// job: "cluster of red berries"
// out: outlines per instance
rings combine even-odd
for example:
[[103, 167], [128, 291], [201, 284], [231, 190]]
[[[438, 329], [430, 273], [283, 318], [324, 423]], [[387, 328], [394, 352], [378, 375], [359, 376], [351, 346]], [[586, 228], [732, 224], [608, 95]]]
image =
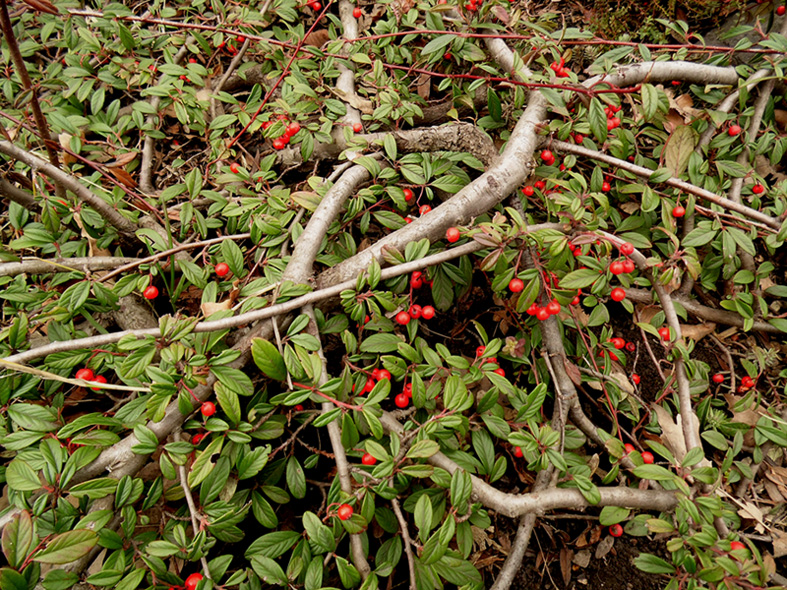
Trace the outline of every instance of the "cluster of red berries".
[[[272, 145], [275, 150], [282, 150], [289, 143], [291, 138], [299, 132], [301, 128], [300, 124], [297, 122], [292, 122], [287, 125], [283, 134], [279, 137], [273, 140]], [[262, 123], [262, 128], [263, 130], [267, 129], [274, 124], [274, 121], [267, 121]], [[283, 121], [288, 118], [284, 115], [280, 115], [279, 120]]]
[[528, 315], [536, 317], [540, 321], [544, 321], [551, 316], [556, 315], [562, 310], [560, 303], [555, 299], [553, 299], [545, 306], [540, 306], [535, 302], [525, 311]]
[[627, 242], [620, 245], [620, 253], [625, 256], [624, 260], [616, 260], [609, 265], [609, 271], [614, 275], [629, 274], [633, 272], [636, 267], [634, 262], [628, 257], [634, 250], [634, 246]]
[[557, 77], [561, 78], [569, 76], [570, 70], [568, 71], [564, 68], [565, 62], [564, 58], [562, 56], [558, 62], [552, 62], [549, 67], [554, 71]]
[[[645, 451], [641, 453], [642, 460], [646, 464], [653, 464], [655, 460], [654, 456], [650, 451]], [[627, 455], [635, 451], [635, 447], [631, 443], [626, 443], [624, 446]]]
[[493, 371], [495, 373], [505, 378], [505, 371], [499, 365], [499, 360], [495, 357], [480, 358], [486, 352], [486, 347], [482, 345], [476, 348], [476, 360], [481, 360], [481, 364], [493, 364], [498, 365], [498, 368]]
[[603, 110], [607, 116], [607, 126], [608, 132], [620, 126], [621, 124], [620, 118], [616, 116], [616, 113], [620, 111], [622, 108], [621, 106], [609, 105]]
[[410, 306], [409, 311], [402, 310], [396, 314], [395, 319], [396, 322], [401, 325], [407, 325], [411, 319], [417, 319], [422, 318], [425, 320], [430, 320], [434, 317], [436, 312], [433, 306], [428, 305], [422, 307], [416, 304]]
[[[82, 368], [77, 371], [75, 375], [76, 379], [81, 379], [86, 381], [90, 381], [102, 384], [106, 384], [107, 380], [104, 376], [100, 375], [94, 375], [94, 373], [91, 369], [87, 368]], [[101, 388], [95, 387], [91, 387], [92, 391], [97, 391]]]
[[391, 381], [391, 373], [384, 369], [379, 369], [375, 368], [371, 373], [370, 377], [368, 377], [361, 391], [358, 395], [363, 395], [372, 391], [376, 385], [378, 381], [385, 379], [386, 380]]
[[738, 389], [738, 393], [744, 393], [755, 386], [755, 381], [751, 377], [746, 376], [741, 379], [741, 384]]
[[[464, 5], [465, 9], [470, 12], [476, 12], [479, 8], [482, 3], [482, 0], [469, 0], [469, 2], [468, 3]], [[440, 3], [446, 3], [444, 2], [437, 2]]]
[[553, 153], [549, 150], [543, 150], [541, 153], [541, 160], [548, 166], [552, 166], [555, 162], [555, 157]]
[[319, 1], [308, 2], [307, 6], [309, 6], [313, 11], [317, 12], [321, 10], [322, 9], [322, 5]]
[[404, 385], [402, 393], [397, 394], [394, 398], [394, 402], [397, 407], [402, 409], [407, 408], [412, 398], [412, 383], [408, 383]]

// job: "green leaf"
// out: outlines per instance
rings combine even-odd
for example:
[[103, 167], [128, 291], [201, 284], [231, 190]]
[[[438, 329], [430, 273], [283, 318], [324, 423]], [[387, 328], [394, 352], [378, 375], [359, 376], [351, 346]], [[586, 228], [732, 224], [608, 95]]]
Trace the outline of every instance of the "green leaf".
[[286, 471], [287, 484], [290, 492], [295, 498], [301, 499], [305, 497], [306, 491], [306, 483], [304, 471], [298, 460], [295, 456], [290, 456], [287, 462]]
[[221, 251], [225, 261], [234, 275], [239, 277], [244, 275], [244, 258], [240, 247], [232, 240], [224, 240], [221, 244]]
[[431, 440], [427, 439], [416, 442], [408, 451], [406, 456], [409, 458], [428, 458], [439, 452], [439, 444]]
[[115, 492], [118, 482], [115, 478], [105, 477], [87, 481], [76, 485], [69, 489], [69, 493], [77, 497], [85, 496], [91, 499], [98, 499], [109, 495]]
[[434, 53], [440, 52], [441, 56], [444, 52], [444, 49], [453, 42], [455, 36], [449, 35], [439, 35], [428, 42], [421, 50], [421, 56], [427, 56]]
[[98, 536], [94, 531], [83, 529], [69, 531], [55, 536], [48, 542], [45, 548], [33, 555], [33, 560], [37, 562], [51, 564], [65, 564], [76, 560], [84, 556], [95, 546], [98, 541]]
[[606, 506], [602, 508], [599, 518], [600, 525], [608, 526], [622, 522], [628, 518], [630, 514], [630, 510], [625, 508], [614, 506]]
[[27, 556], [34, 546], [35, 540], [32, 520], [30, 514], [26, 511], [22, 511], [13, 518], [4, 528], [2, 534], [2, 551], [9, 565], [15, 568], [19, 568], [23, 563]]
[[252, 570], [267, 584], [287, 585], [287, 577], [281, 567], [272, 559], [268, 557], [260, 555], [254, 555], [251, 559]]
[[393, 135], [389, 133], [384, 137], [383, 142], [383, 146], [387, 157], [391, 160], [397, 160], [397, 148], [396, 141]]
[[23, 575], [8, 567], [0, 568], [0, 587], [4, 590], [28, 590], [28, 581]]
[[634, 563], [638, 569], [648, 573], [657, 574], [671, 574], [675, 572], [676, 568], [666, 561], [654, 555], [645, 553], [641, 553], [638, 557], [634, 559]]
[[641, 92], [642, 97], [643, 114], [647, 122], [651, 122], [654, 118], [659, 108], [659, 92], [652, 84], [642, 84]]
[[381, 333], [379, 334], [374, 334], [363, 340], [360, 346], [361, 352], [374, 353], [388, 353], [397, 351], [399, 344], [403, 342], [402, 338], [394, 334], [386, 333]]
[[254, 338], [252, 344], [252, 355], [256, 365], [267, 376], [276, 381], [284, 381], [287, 375], [284, 361], [276, 346], [267, 340], [259, 338]]
[[642, 479], [648, 479], [660, 481], [672, 480], [676, 478], [677, 476], [667, 469], [659, 465], [649, 464], [636, 466], [633, 471], [634, 475]]
[[41, 484], [38, 474], [28, 463], [16, 457], [8, 466], [5, 475], [8, 486], [13, 490], [22, 492], [40, 490]]
[[597, 270], [589, 269], [578, 269], [578, 270], [568, 273], [560, 282], [561, 287], [567, 289], [582, 289], [590, 286], [591, 285], [602, 276]]
[[607, 117], [604, 111], [604, 107], [599, 99], [594, 97], [591, 100], [588, 111], [588, 120], [591, 131], [595, 137], [600, 142], [604, 142], [606, 139], [608, 134], [607, 125]]

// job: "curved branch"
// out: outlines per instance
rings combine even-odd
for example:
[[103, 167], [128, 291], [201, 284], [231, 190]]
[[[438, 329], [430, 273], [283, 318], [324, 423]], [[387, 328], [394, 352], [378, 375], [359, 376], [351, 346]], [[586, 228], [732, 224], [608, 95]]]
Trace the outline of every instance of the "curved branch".
[[74, 193], [83, 201], [92, 207], [105, 219], [122, 234], [133, 235], [137, 228], [137, 225], [123, 216], [108, 203], [79, 182], [76, 178], [29, 152], [5, 140], [0, 140], [0, 152], [26, 164], [35, 171], [39, 171]]
[[[592, 506], [577, 489], [555, 488], [529, 494], [511, 494], [500, 491], [477, 477], [470, 475], [473, 489], [473, 498], [486, 506], [506, 516], [515, 517], [530, 513], [542, 513], [546, 511], [564, 508], [576, 508]], [[668, 511], [677, 507], [678, 497], [677, 492], [662, 490], [644, 490], [622, 487], [599, 487], [601, 499], [597, 506], [616, 506], [646, 510]], [[461, 467], [442, 453], [438, 452], [428, 459], [429, 463], [446, 470], [452, 474]], [[404, 432], [402, 425], [388, 412], [384, 412], [380, 419], [383, 426], [389, 433], [400, 435]]]
[[37, 258], [27, 259], [17, 262], [0, 263], [0, 276], [14, 276], [25, 273], [30, 274], [44, 274], [60, 272], [80, 272], [84, 273], [115, 269], [119, 266], [138, 263], [139, 259], [106, 256], [104, 257], [88, 257], [66, 258], [59, 260], [52, 260]]

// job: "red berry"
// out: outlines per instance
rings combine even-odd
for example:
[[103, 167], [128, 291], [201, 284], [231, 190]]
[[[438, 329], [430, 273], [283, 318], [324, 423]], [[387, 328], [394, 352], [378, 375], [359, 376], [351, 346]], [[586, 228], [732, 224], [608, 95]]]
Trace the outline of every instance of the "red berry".
[[398, 408], [406, 408], [409, 404], [409, 399], [408, 395], [404, 393], [399, 393], [401, 394], [396, 395], [394, 400], [395, 404]]
[[309, 6], [316, 12], [320, 11], [322, 7], [321, 3], [316, 1], [310, 3]]
[[427, 320], [431, 320], [435, 315], [435, 310], [432, 306], [428, 306], [428, 305], [423, 307], [422, 311], [422, 315], [423, 319]]
[[629, 352], [635, 352], [636, 350], [636, 345], [632, 342], [627, 342], [625, 346], [625, 349]]
[[754, 380], [750, 377], [748, 376], [744, 376], [741, 381], [741, 385], [744, 387], [749, 388], [753, 387], [755, 384]]
[[546, 308], [540, 306], [536, 313], [537, 320], [544, 321], [550, 317], [550, 315]]
[[362, 457], [361, 461], [363, 465], [371, 466], [376, 464], [377, 460], [376, 461], [375, 457], [368, 453], [365, 453]]
[[240, 168], [238, 164], [237, 163], [233, 163], [230, 165], [230, 169], [232, 173], [236, 174], [239, 172]]
[[619, 275], [623, 273], [624, 271], [623, 263], [619, 261], [615, 261], [610, 264], [609, 267], [610, 272], [614, 275]]
[[403, 189], [404, 196], [406, 201], [412, 201], [414, 198], [414, 194], [412, 190], [408, 188], [404, 188], [406, 189]]
[[405, 311], [399, 311], [395, 317], [395, 321], [401, 325], [405, 325], [409, 323], [411, 317], [409, 313]]
[[151, 285], [146, 288], [143, 292], [143, 297], [149, 300], [153, 300], [159, 295], [159, 291], [157, 287]]
[[602, 192], [608, 192], [611, 190], [611, 186], [609, 182], [604, 181], [601, 188]]
[[641, 455], [644, 463], [646, 464], [650, 464], [654, 463], [654, 457], [652, 453], [648, 451], [644, 451]]
[[361, 123], [354, 123], [352, 127], [352, 128], [355, 133], [359, 133], [363, 131], [363, 127]]
[[578, 305], [580, 302], [580, 298], [578, 295], [574, 297], [571, 302], [571, 305]]
[[354, 511], [352, 507], [348, 504], [342, 504], [337, 511], [337, 515], [340, 519], [344, 521], [350, 519], [352, 516]]
[[514, 293], [518, 293], [524, 290], [524, 282], [520, 279], [514, 278], [509, 282], [508, 289]]
[[618, 537], [622, 536], [623, 532], [623, 527], [619, 524], [615, 524], [609, 527], [609, 532], [612, 537]]
[[286, 129], [286, 133], [291, 136], [295, 135], [300, 131], [301, 127], [299, 123], [297, 122], [293, 122], [288, 125]]
[[286, 144], [285, 140], [281, 137], [280, 138], [274, 139], [272, 143], [273, 148], [276, 150], [283, 150], [286, 145]]
[[764, 193], [765, 189], [764, 185], [757, 183], [759, 184], [755, 184], [752, 188], [752, 192], [755, 194], [760, 194]]
[[574, 134], [574, 140], [576, 144], [580, 145], [582, 144], [584, 140], [584, 136], [580, 134]]
[[244, 43], [245, 41], [245, 37], [240, 35], [238, 35], [235, 40], [236, 40], [237, 43]]
[[423, 276], [420, 271], [416, 271], [412, 273], [410, 281], [411, 287], [414, 289], [420, 289], [423, 285]]
[[619, 246], [620, 253], [626, 256], [627, 256], [631, 255], [634, 251], [634, 245], [628, 242], [625, 242]]
[[740, 134], [742, 130], [742, 129], [739, 125], [735, 124], [734, 124], [729, 127], [728, 132], [729, 136], [736, 136]]
[[724, 382], [725, 378], [725, 376], [721, 373], [715, 373], [712, 378], [713, 382], [719, 384]]
[[356, 7], [355, 9], [354, 7], [353, 14], [354, 18], [358, 19], [361, 18], [362, 14], [362, 10], [358, 7]]
[[617, 117], [612, 117], [608, 119], [607, 123], [607, 127], [608, 131], [610, 131], [620, 126], [620, 119]]
[[460, 238], [460, 232], [458, 228], [454, 227], [450, 227], [446, 232], [446, 238], [449, 243], [453, 243], [457, 242]]
[[[747, 549], [746, 545], [743, 543], [739, 541], [732, 541], [730, 545], [731, 545], [731, 550], [734, 550]], [[785, 13], [783, 9], [781, 15]], [[779, 7], [784, 9], [784, 6]]]
[[620, 302], [626, 298], [626, 294], [623, 288], [618, 287], [611, 291], [611, 297], [613, 301]]
[[537, 189], [540, 190], [544, 190], [545, 186], [545, 182], [541, 180], [539, 180], [535, 182], [533, 186]]
[[782, 5], [778, 7], [777, 6], [776, 13], [779, 16], [783, 16], [787, 11], [787, 7], [786, 7], [783, 5]]
[[625, 346], [625, 342], [624, 338], [616, 337], [609, 340], [613, 345], [614, 348], [619, 350], [623, 348]]
[[75, 377], [78, 379], [82, 379], [88, 381], [92, 381], [94, 378], [94, 373], [91, 369], [87, 368], [82, 368], [76, 372]]
[[486, 349], [486, 347], [482, 345], [480, 346], [478, 346], [476, 350], [476, 357], [480, 357], [485, 353]]
[[671, 337], [670, 330], [668, 327], [663, 327], [658, 330], [658, 332], [663, 341], [669, 341]]
[[500, 368], [496, 369], [493, 372], [503, 377], [505, 377], [505, 373], [504, 369]]
[[403, 388], [403, 392], [408, 398], [412, 397], [412, 384], [410, 383], [406, 383]]
[[198, 61], [194, 58], [189, 58], [189, 60], [188, 60], [190, 64], [196, 64], [197, 62]]
[[186, 590], [193, 590], [203, 578], [203, 575], [200, 573], [193, 573], [187, 577], [184, 585]]
[[529, 185], [522, 188], [521, 191], [525, 196], [532, 196], [534, 193], [534, 187]]
[[422, 308], [421, 306], [416, 304], [417, 305], [412, 305], [409, 310], [409, 316], [414, 319], [419, 319], [422, 315]]
[[419, 208], [419, 214], [421, 215], [425, 215], [432, 211], [431, 205], [425, 204]]
[[207, 401], [202, 404], [201, 408], [201, 412], [205, 417], [209, 417], [215, 414], [216, 410], [216, 405], [212, 402]]
[[547, 312], [551, 315], [557, 315], [561, 310], [561, 304], [556, 300], [554, 299], [548, 303], [546, 307]]
[[543, 150], [541, 154], [541, 159], [545, 162], [554, 162], [555, 158], [553, 154], [550, 150]]
[[195, 445], [199, 444], [202, 439], [207, 435], [203, 433], [199, 433], [197, 434], [196, 434], [192, 437], [191, 442], [194, 446]]
[[531, 305], [526, 311], [527, 315], [535, 316], [540, 308], [537, 303], [533, 302]]
[[639, 375], [637, 374], [632, 374], [632, 375], [631, 379], [634, 384], [637, 385], [640, 383], [641, 379]]
[[680, 218], [684, 216], [686, 212], [685, 208], [683, 206], [677, 205], [679, 206], [674, 207], [672, 211], [672, 215], [676, 218]]
[[630, 443], [626, 443], [624, 446], [626, 453], [626, 454], [630, 454], [630, 453], [635, 451], [635, 447], [631, 444]]
[[627, 259], [623, 261], [623, 272], [626, 274], [632, 273], [635, 269], [636, 267], [633, 261], [629, 259]]
[[[107, 379], [103, 376], [102, 375], [98, 375], [92, 380], [97, 383], [105, 384], [107, 383]], [[102, 388], [96, 387], [95, 387], [90, 388], [94, 391], [98, 391]]]
[[517, 457], [519, 458], [523, 457], [523, 452], [521, 448], [519, 447], [514, 447], [513, 454]]
[[392, 377], [390, 372], [388, 370], [382, 369], [379, 372], [378, 376], [378, 380], [384, 380], [382, 379], [388, 380], [390, 381]]
[[365, 384], [360, 395], [371, 392], [374, 388], [376, 384], [376, 381], [372, 378], [368, 379], [367, 379]]
[[188, 81], [188, 76], [184, 75], [180, 75], [179, 78], [182, 81]]
[[222, 262], [215, 265], [214, 269], [217, 276], [222, 277], [226, 276], [230, 271], [229, 267], [227, 263]]

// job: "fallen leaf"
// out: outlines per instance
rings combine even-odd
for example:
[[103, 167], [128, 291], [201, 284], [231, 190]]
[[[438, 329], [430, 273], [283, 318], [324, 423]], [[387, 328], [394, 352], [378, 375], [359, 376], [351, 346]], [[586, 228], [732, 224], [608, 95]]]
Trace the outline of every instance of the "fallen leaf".
[[683, 431], [680, 425], [681, 417], [677, 415], [677, 421], [673, 420], [669, 413], [663, 407], [658, 404], [654, 404], [652, 408], [657, 417], [658, 422], [662, 430], [662, 441], [665, 445], [673, 454], [678, 462], [682, 461], [683, 457], [686, 455], [687, 449]]
[[231, 309], [231, 302], [229, 299], [225, 301], [220, 303], [204, 302], [199, 306], [204, 316], [207, 317], [218, 311], [226, 310]]
[[595, 553], [595, 559], [601, 559], [611, 550], [614, 543], [614, 539], [611, 535], [607, 535], [597, 546]]
[[116, 156], [116, 159], [112, 162], [105, 164], [106, 168], [114, 168], [121, 167], [125, 166], [133, 161], [137, 156], [137, 151], [130, 151]]
[[562, 547], [560, 553], [560, 566], [564, 584], [567, 588], [571, 580], [571, 565], [573, 557], [573, 551], [566, 547]]
[[431, 76], [425, 73], [421, 73], [417, 79], [416, 84], [417, 92], [423, 99], [428, 100], [430, 96], [431, 90]]
[[711, 322], [700, 324], [680, 324], [682, 337], [696, 341], [697, 341], [714, 332], [716, 328], [716, 323]]
[[758, 533], [763, 534], [766, 527], [763, 518], [763, 514], [759, 507], [749, 501], [739, 502], [741, 506], [738, 511], [738, 515], [744, 518], [756, 521], [755, 529]]
[[774, 557], [777, 558], [787, 555], [787, 533], [778, 530], [774, 530], [773, 535]]
[[[583, 550], [576, 553], [573, 558], [573, 563], [582, 568], [586, 568], [589, 564], [591, 557], [591, 552], [587, 550]], [[565, 584], [568, 585], [568, 583]]]

